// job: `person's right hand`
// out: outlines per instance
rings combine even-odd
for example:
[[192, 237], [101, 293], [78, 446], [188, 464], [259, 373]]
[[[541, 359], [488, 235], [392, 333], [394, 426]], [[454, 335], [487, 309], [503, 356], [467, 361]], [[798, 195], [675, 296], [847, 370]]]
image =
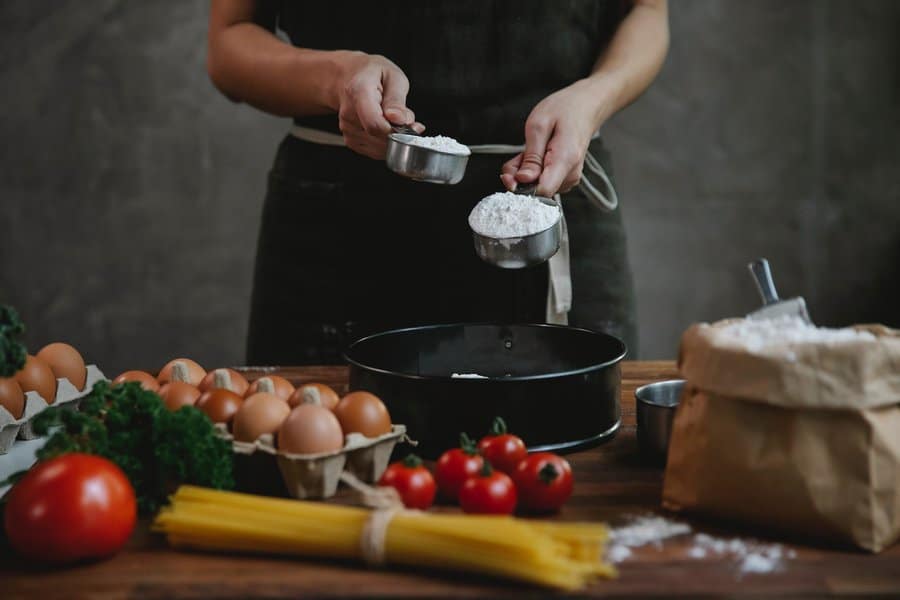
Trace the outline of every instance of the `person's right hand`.
[[413, 111], [406, 107], [406, 98], [409, 88], [409, 81], [401, 69], [385, 57], [353, 51], [346, 59], [337, 90], [339, 127], [347, 146], [356, 152], [374, 159], [385, 159], [387, 136], [392, 131], [391, 124], [410, 125], [420, 133], [425, 127], [416, 121]]

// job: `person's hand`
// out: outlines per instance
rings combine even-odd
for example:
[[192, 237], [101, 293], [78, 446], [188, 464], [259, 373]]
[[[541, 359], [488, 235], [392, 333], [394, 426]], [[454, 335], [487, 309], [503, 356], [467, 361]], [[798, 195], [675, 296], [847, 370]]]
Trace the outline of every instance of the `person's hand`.
[[414, 113], [406, 105], [406, 98], [409, 88], [409, 81], [401, 69], [385, 57], [357, 52], [347, 54], [337, 88], [339, 127], [347, 146], [356, 152], [374, 159], [385, 159], [387, 136], [391, 131], [391, 124], [406, 124], [421, 132], [425, 126], [416, 122]]
[[537, 194], [549, 197], [559, 192], [566, 192], [579, 183], [585, 155], [593, 133], [598, 129], [603, 119], [602, 100], [595, 83], [583, 80], [550, 95], [535, 106], [525, 124], [525, 150], [503, 165], [500, 178], [505, 187], [514, 192], [518, 184], [538, 182]]

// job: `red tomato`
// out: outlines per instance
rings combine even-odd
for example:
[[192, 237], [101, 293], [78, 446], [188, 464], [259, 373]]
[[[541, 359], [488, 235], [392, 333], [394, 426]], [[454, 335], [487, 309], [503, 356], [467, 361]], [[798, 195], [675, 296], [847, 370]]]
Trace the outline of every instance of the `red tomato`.
[[474, 442], [463, 432], [460, 437], [460, 447], [449, 450], [443, 453], [436, 463], [435, 477], [439, 491], [444, 498], [453, 501], [457, 500], [460, 488], [467, 479], [481, 471], [484, 461], [478, 453]]
[[482, 438], [478, 444], [478, 448], [483, 457], [496, 469], [511, 476], [520, 461], [527, 457], [527, 449], [521, 438], [507, 432], [506, 422], [500, 417], [496, 417], [492, 426], [491, 434]]
[[136, 502], [133, 488], [125, 475], [116, 464], [97, 456], [75, 453], [61, 456], [39, 464], [30, 470], [9, 492], [5, 515], [5, 528], [11, 545], [19, 554], [34, 560], [47, 563], [66, 563], [109, 556], [121, 548], [128, 539], [134, 527], [136, 518]]
[[406, 508], [414, 508], [424, 510], [428, 509], [433, 503], [436, 493], [436, 483], [430, 471], [424, 466], [420, 458], [411, 454], [402, 461], [395, 462], [388, 467], [379, 481], [379, 486], [390, 486], [397, 490]]
[[489, 462], [485, 462], [483, 468], [479, 474], [466, 480], [459, 491], [459, 500], [461, 508], [467, 513], [496, 514], [510, 514], [515, 510], [517, 499], [517, 493], [516, 488], [511, 478], [502, 472], [493, 470]]
[[571, 495], [573, 488], [573, 478], [570, 465], [566, 460], [554, 454], [547, 452], [538, 452], [530, 455], [518, 465], [513, 477], [521, 498], [522, 506], [527, 509], [539, 512], [550, 512], [558, 510]]

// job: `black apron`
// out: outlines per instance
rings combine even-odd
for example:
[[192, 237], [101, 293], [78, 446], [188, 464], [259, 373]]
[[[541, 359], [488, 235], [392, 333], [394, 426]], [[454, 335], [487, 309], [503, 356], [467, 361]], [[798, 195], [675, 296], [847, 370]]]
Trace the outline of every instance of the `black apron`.
[[[386, 166], [341, 147], [318, 145], [288, 135], [280, 146], [270, 175], [258, 243], [248, 343], [248, 364], [341, 364], [343, 348], [357, 338], [390, 328], [450, 322], [544, 322], [548, 282], [547, 265], [521, 270], [501, 270], [483, 263], [475, 254], [467, 219], [472, 207], [485, 195], [500, 190], [499, 169], [510, 156], [477, 154], [470, 157], [464, 181], [451, 187], [409, 181], [387, 170]], [[406, 72], [411, 84], [408, 104], [433, 135], [449, 135], [467, 144], [522, 144], [524, 122], [536, 102], [589, 73], [621, 16], [618, 2], [579, 0], [565, 2], [450, 0], [446, 1], [373, 3], [339, 1], [263, 3], [295, 45], [320, 49], [356, 49], [386, 56]], [[573, 295], [570, 324], [609, 332], [624, 339], [634, 357], [636, 339], [633, 292], [620, 213], [599, 211], [577, 188], [563, 197], [570, 237]], [[337, 132], [337, 118], [333, 116], [294, 119], [301, 126]], [[610, 172], [609, 157], [598, 138], [588, 150]]]

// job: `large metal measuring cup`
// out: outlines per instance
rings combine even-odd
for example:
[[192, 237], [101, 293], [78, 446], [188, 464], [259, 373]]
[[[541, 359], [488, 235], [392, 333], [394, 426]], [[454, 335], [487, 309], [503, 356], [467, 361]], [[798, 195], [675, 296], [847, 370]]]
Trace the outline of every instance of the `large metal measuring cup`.
[[[473, 238], [476, 252], [481, 259], [488, 263], [501, 268], [510, 269], [518, 269], [538, 265], [550, 259], [559, 249], [561, 237], [561, 217], [551, 227], [539, 232], [519, 237], [509, 238], [495, 238], [483, 235], [473, 230]], [[535, 195], [536, 184], [518, 186], [516, 193], [524, 195], [533, 195], [543, 203], [559, 208], [559, 204], [553, 199]]]

